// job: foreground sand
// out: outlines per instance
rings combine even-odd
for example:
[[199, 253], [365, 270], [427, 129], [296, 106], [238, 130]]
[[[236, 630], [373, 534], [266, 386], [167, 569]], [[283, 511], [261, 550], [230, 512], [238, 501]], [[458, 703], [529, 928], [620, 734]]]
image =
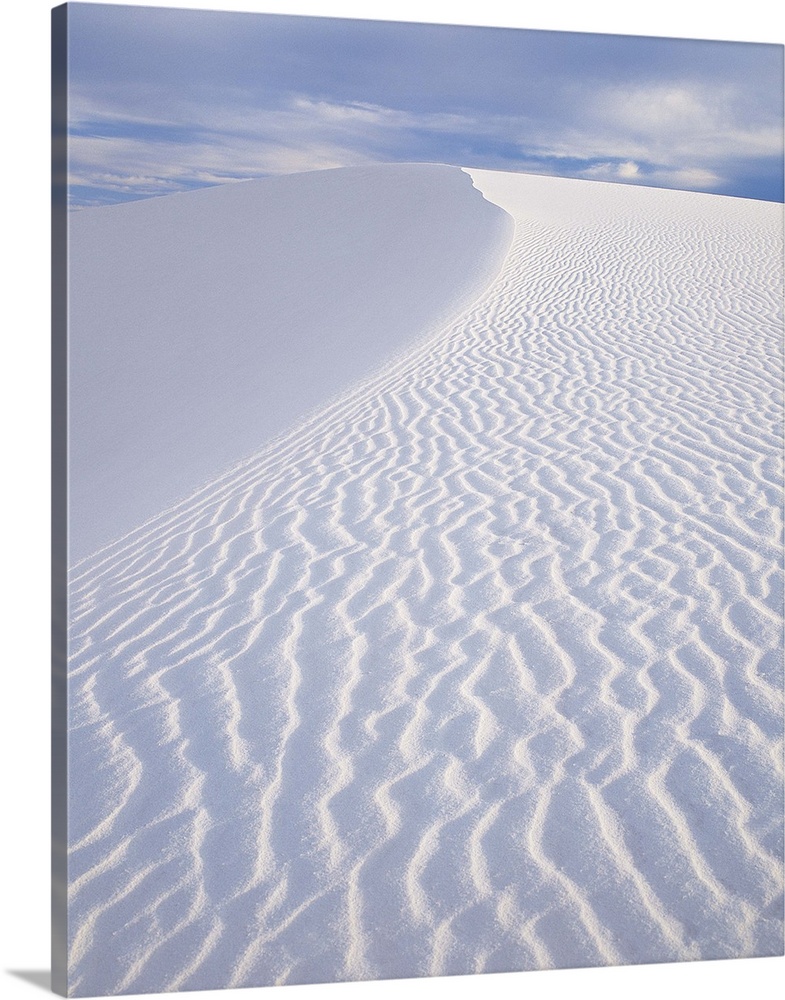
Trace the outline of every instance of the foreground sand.
[[456, 322], [183, 503], [74, 568], [72, 586], [71, 731], [71, 966], [75, 994], [150, 991], [782, 953], [783, 871], [781, 473], [781, 207], [696, 194], [473, 171], [474, 184], [515, 218], [515, 238], [495, 282]]

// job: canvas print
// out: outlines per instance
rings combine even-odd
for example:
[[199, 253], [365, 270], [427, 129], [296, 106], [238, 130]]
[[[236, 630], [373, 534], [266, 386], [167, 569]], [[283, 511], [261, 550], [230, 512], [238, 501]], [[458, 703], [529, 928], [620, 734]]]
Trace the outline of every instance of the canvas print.
[[84, 996], [778, 955], [783, 953], [783, 585], [782, 545], [783, 47], [769, 45], [72, 3], [53, 11], [55, 304], [54, 341], [54, 985], [61, 993]]

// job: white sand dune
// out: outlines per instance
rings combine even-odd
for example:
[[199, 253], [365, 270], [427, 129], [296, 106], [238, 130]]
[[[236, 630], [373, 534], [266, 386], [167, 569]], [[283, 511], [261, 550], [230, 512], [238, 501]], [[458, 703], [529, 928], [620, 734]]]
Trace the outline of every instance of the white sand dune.
[[266, 178], [73, 214], [70, 219], [71, 353], [70, 441], [71, 561], [80, 559], [183, 498], [364, 376], [414, 339], [452, 319], [483, 291], [500, 267], [513, 233], [510, 217], [482, 197], [459, 167], [394, 164]]
[[779, 206], [714, 196], [472, 170], [475, 185], [516, 219], [514, 239], [496, 279], [454, 322], [180, 504], [80, 564], [72, 574], [70, 952], [74, 995], [779, 954], [783, 946], [783, 868], [781, 464], [782, 216]]

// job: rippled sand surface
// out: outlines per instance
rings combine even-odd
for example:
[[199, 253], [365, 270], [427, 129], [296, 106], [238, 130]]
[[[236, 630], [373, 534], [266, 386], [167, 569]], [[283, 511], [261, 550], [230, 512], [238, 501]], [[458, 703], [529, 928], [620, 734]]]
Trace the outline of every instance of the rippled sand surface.
[[71, 762], [70, 950], [73, 991], [78, 995], [782, 954], [783, 879], [781, 437], [781, 206], [724, 197], [470, 170], [474, 185], [515, 219], [514, 238], [497, 278], [455, 321], [188, 499], [75, 567], [71, 584], [70, 735]]

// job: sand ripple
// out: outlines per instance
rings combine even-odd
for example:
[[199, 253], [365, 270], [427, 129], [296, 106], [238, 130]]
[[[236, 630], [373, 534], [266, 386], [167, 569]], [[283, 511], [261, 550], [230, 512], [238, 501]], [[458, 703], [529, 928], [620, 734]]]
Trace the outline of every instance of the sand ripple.
[[[153, 991], [782, 953], [783, 873], [781, 471], [781, 222], [776, 206], [707, 196], [517, 176], [501, 203], [517, 217], [514, 243], [495, 285], [442, 335], [184, 503], [75, 568], [71, 579], [71, 973], [76, 994]], [[476, 182], [493, 199], [489, 176], [477, 171]]]

